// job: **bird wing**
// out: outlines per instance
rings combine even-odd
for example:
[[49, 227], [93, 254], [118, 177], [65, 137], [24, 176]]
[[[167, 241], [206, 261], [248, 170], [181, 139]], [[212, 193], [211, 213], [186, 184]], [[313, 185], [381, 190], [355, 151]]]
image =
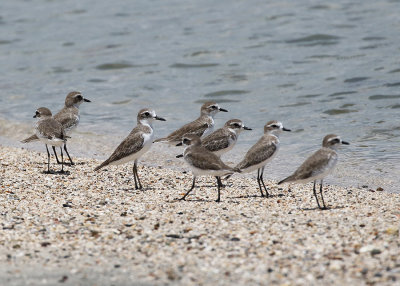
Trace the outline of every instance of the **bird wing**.
[[32, 135], [29, 137], [21, 141], [23, 143], [27, 143], [39, 140], [39, 139], [35, 133], [34, 135]]
[[143, 132], [138, 131], [140, 132], [131, 132], [120, 144], [115, 150], [110, 157], [106, 160], [107, 164], [106, 165], [112, 162], [117, 161], [132, 154], [136, 153], [142, 149], [144, 144], [144, 141]]
[[212, 133], [206, 137], [202, 140], [202, 145], [208, 150], [212, 152], [227, 148], [229, 147], [229, 142], [230, 136], [234, 141], [235, 137], [234, 134], [228, 134], [225, 130], [221, 128]]
[[[181, 141], [183, 136], [187, 134], [194, 134], [200, 137], [202, 136], [205, 131], [209, 128], [209, 124], [207, 123], [203, 123], [198, 119], [185, 125], [173, 132], [165, 138], [163, 138], [164, 140], [173, 141]], [[161, 141], [161, 139], [159, 139], [155, 141]]]
[[275, 141], [274, 140], [270, 140], [268, 141], [261, 138], [256, 144], [252, 146], [246, 154], [245, 157], [236, 167], [240, 169], [244, 169], [260, 163], [270, 158], [277, 150], [277, 146]]
[[38, 128], [42, 136], [48, 139], [56, 139], [54, 138], [65, 140], [66, 138], [64, 130], [62, 125], [58, 122], [52, 118], [48, 120], [44, 120], [39, 124]]
[[73, 112], [63, 112], [63, 110], [62, 110], [55, 115], [54, 118], [56, 121], [60, 122], [65, 129], [69, 129], [75, 126], [79, 123], [79, 116]]
[[301, 180], [309, 178], [317, 175], [322, 173], [333, 166], [334, 166], [337, 160], [337, 156], [336, 152], [330, 149], [326, 148], [322, 148], [309, 157], [295, 172], [291, 177], [295, 180]]
[[203, 151], [205, 152], [192, 152], [186, 155], [185, 154], [185, 159], [188, 163], [196, 168], [204, 170], [221, 170], [225, 169], [228, 170], [232, 170], [232, 168], [223, 163], [219, 157], [212, 153], [206, 150]]

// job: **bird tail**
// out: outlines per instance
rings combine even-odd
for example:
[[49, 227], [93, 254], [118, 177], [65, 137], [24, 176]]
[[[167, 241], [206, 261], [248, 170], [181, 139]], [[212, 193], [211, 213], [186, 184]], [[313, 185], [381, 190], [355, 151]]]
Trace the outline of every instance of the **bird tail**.
[[39, 139], [36, 135], [36, 134], [33, 135], [21, 141], [21, 143], [27, 143], [39, 140]]
[[153, 143], [162, 142], [166, 142], [167, 140], [168, 142], [167, 137], [163, 137], [165, 138], [159, 138], [153, 141]]
[[236, 167], [235, 168], [234, 166], [233, 171], [238, 173], [242, 173], [242, 170], [240, 168]]
[[227, 173], [224, 178], [224, 179], [228, 179], [235, 173], [240, 173], [242, 172], [239, 168], [235, 167], [230, 169], [232, 171], [228, 173]]
[[95, 168], [94, 171], [97, 171], [106, 166], [109, 164], [109, 161], [107, 160], [105, 161]]
[[278, 185], [288, 182], [292, 181], [292, 176], [290, 176], [284, 179], [279, 182], [278, 181]]

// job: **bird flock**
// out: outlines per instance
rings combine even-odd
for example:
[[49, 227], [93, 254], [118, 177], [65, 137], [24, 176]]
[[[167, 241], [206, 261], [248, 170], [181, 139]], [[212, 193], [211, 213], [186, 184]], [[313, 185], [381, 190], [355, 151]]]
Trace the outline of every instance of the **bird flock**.
[[[210, 175], [216, 178], [218, 194], [216, 202], [220, 202], [221, 198], [222, 178], [227, 179], [235, 173], [249, 173], [257, 170], [257, 181], [262, 198], [271, 196], [266, 187], [263, 178], [265, 166], [276, 156], [280, 145], [279, 136], [282, 132], [291, 130], [284, 127], [281, 122], [274, 120], [267, 122], [264, 127], [264, 134], [247, 152], [242, 160], [234, 167], [229, 166], [221, 160], [221, 155], [232, 149], [236, 143], [240, 133], [244, 130], [253, 130], [238, 119], [228, 120], [223, 127], [214, 131], [214, 116], [219, 112], [229, 112], [214, 102], [206, 102], [201, 106], [200, 115], [196, 120], [186, 124], [165, 137], [154, 140], [153, 121], [167, 121], [158, 116], [154, 110], [149, 108], [141, 109], [137, 115], [137, 124], [127, 136], [107, 159], [93, 170], [97, 171], [109, 165], [119, 165], [134, 161], [133, 170], [135, 189], [142, 189], [138, 171], [138, 159], [150, 149], [153, 143], [165, 143], [175, 146], [185, 146], [183, 153], [176, 156], [178, 158], [182, 157], [191, 169], [193, 176], [191, 188], [178, 200], [185, 200], [194, 188], [198, 176]], [[63, 147], [69, 159], [70, 165], [74, 165], [67, 148], [67, 141], [72, 130], [76, 128], [80, 120], [79, 109], [81, 103], [91, 101], [82, 96], [81, 92], [73, 91], [67, 95], [64, 106], [54, 117], [47, 107], [38, 108], [33, 117], [38, 119], [35, 126], [35, 133], [20, 142], [27, 143], [39, 140], [45, 144], [47, 152], [47, 173], [54, 173], [50, 169], [50, 154], [48, 144], [52, 147], [57, 163], [62, 165], [60, 173], [64, 173], [64, 164]], [[327, 209], [323, 196], [323, 179], [333, 171], [338, 159], [337, 149], [340, 144], [349, 145], [338, 136], [330, 133], [323, 138], [322, 147], [305, 160], [303, 164], [291, 175], [282, 180], [277, 184], [290, 183], [304, 183], [313, 182], [313, 193], [319, 209]], [[61, 162], [57, 157], [56, 147], [60, 148]], [[319, 192], [319, 200], [316, 185], [319, 180], [320, 185]]]

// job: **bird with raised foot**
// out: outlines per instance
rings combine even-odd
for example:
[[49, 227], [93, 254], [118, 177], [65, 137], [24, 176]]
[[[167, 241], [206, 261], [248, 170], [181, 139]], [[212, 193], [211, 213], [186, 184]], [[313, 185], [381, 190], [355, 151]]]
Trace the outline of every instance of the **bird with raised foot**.
[[139, 178], [137, 164], [140, 157], [149, 150], [153, 141], [153, 129], [152, 124], [154, 120], [166, 121], [165, 119], [157, 116], [154, 110], [145, 108], [138, 112], [137, 119], [137, 125], [130, 133], [120, 144], [111, 155], [110, 157], [93, 170], [97, 171], [108, 165], [118, 165], [134, 161], [133, 170], [135, 185], [135, 189], [142, 189], [142, 185]]
[[[291, 175], [278, 183], [278, 185], [284, 183], [303, 183], [314, 182], [313, 187], [313, 193], [316, 200], [319, 209], [327, 209], [324, 201], [323, 194], [323, 179], [333, 171], [337, 163], [338, 159], [338, 155], [336, 149], [342, 144], [349, 145], [349, 143], [341, 140], [339, 136], [333, 134], [329, 134], [324, 137], [321, 148], [313, 154]], [[320, 179], [320, 188], [319, 190], [322, 202], [322, 207], [318, 199], [316, 188], [316, 182]]]

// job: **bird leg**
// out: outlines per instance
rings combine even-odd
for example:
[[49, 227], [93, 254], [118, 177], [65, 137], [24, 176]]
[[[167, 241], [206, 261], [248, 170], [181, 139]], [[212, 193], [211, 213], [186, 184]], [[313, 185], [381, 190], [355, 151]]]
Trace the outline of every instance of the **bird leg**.
[[64, 143], [64, 149], [70, 161], [71, 166], [72, 165], [76, 165], [75, 164], [72, 160], [72, 158], [71, 158], [67, 149], [66, 143]]
[[63, 170], [64, 165], [63, 158], [63, 152], [61, 147], [60, 146], [61, 158], [62, 162], [61, 160], [62, 164], [61, 162], [62, 166], [61, 174], [62, 173], [64, 173], [64, 168]]
[[218, 176], [216, 176], [218, 189], [218, 196], [216, 202], [220, 202], [220, 189], [222, 186], [221, 178]]
[[140, 182], [137, 170], [137, 163], [136, 159], [133, 166], [133, 170], [135, 185], [135, 189], [142, 189], [142, 186]]
[[318, 205], [318, 208], [321, 209], [322, 209], [319, 203], [316, 191], [316, 179], [314, 182], [313, 188], [313, 192]]
[[321, 180], [320, 187], [320, 193], [323, 205], [323, 208], [321, 208], [326, 210], [327, 208], [325, 204], [323, 196], [323, 191], [322, 193], [323, 189], [323, 180]]
[[55, 147], [56, 146], [52, 146], [53, 151], [56, 158], [57, 164], [60, 164], [60, 161], [59, 161]]
[[48, 164], [47, 162], [48, 168], [47, 173], [50, 174], [51, 173], [50, 170], [50, 166], [49, 168], [50, 164], [50, 152], [49, 152], [47, 144], [45, 144], [47, 152], [48, 158]]
[[194, 189], [195, 185], [196, 176], [194, 176], [193, 179], [192, 185], [190, 189], [190, 190], [187, 191], [183, 197], [178, 200], [185, 200], [188, 194]]
[[136, 175], [138, 181], [139, 189], [142, 189], [143, 188], [139, 178], [137, 165], [137, 161], [136, 159], [134, 163]]
[[264, 197], [264, 194], [262, 190], [260, 179], [260, 169], [258, 169], [257, 172], [257, 181], [259, 186], [260, 194], [261, 192], [261, 197]]
[[135, 185], [135, 189], [138, 189], [136, 176], [135, 167], [135, 163], [133, 166], [133, 172]]
[[269, 197], [270, 195], [268, 192], [263, 180], [263, 177], [264, 169], [266, 167], [262, 167], [260, 175], [260, 181], [261, 181], [265, 191], [267, 199]]

